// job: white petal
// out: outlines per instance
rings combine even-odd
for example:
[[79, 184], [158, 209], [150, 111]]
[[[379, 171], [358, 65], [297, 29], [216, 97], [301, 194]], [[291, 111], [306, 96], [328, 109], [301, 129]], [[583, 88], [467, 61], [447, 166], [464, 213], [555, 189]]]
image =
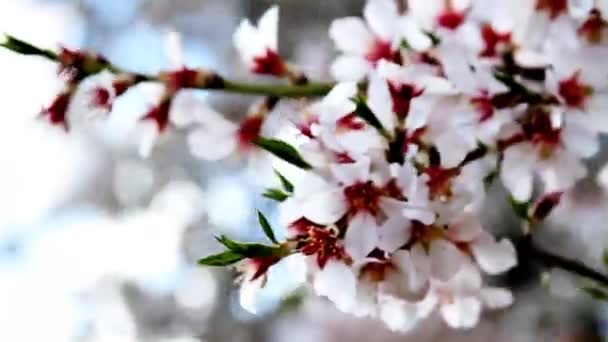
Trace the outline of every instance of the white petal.
[[342, 192], [338, 189], [331, 189], [316, 193], [306, 197], [302, 204], [302, 209], [303, 216], [313, 222], [320, 224], [332, 224], [339, 220], [346, 213], [346, 204]]
[[369, 177], [370, 167], [371, 162], [369, 158], [362, 158], [354, 163], [344, 164], [334, 164], [330, 165], [330, 169], [334, 177], [341, 183], [346, 185], [350, 185], [354, 184], [358, 182], [363, 182], [367, 181]]
[[471, 245], [473, 254], [476, 261], [485, 272], [494, 275], [507, 271], [517, 264], [517, 257], [515, 249], [511, 241], [507, 239], [503, 239], [499, 242], [494, 241], [494, 239], [489, 233], [485, 233], [482, 237], [479, 238]]
[[393, 331], [404, 333], [413, 329], [418, 321], [418, 309], [416, 305], [403, 300], [398, 300], [397, 298], [390, 296], [381, 296], [379, 300], [380, 312], [380, 319]]
[[353, 217], [347, 229], [344, 241], [346, 251], [352, 258], [356, 262], [365, 258], [377, 245], [377, 240], [378, 228], [374, 217], [366, 213], [359, 213]]
[[402, 279], [404, 275], [408, 278], [400, 280], [407, 282], [407, 289], [409, 293], [413, 292], [419, 296], [421, 290], [423, 290], [428, 283], [428, 274], [419, 268], [420, 265], [416, 264], [411, 252], [403, 250], [399, 250], [394, 252], [391, 258], [391, 262], [396, 266], [399, 272], [393, 272]]
[[347, 152], [354, 155], [355, 157], [361, 155], [366, 154], [368, 155], [372, 153], [376, 150], [381, 150], [385, 148], [385, 142], [377, 130], [368, 125], [365, 129], [357, 130], [350, 130], [336, 135], [336, 139], [340, 146]]
[[239, 295], [239, 299], [241, 307], [247, 311], [253, 314], [257, 314], [264, 309], [262, 303], [260, 303], [260, 293], [262, 289], [264, 282], [264, 277], [261, 277], [253, 281], [244, 281], [240, 289]]
[[499, 288], [487, 287], [489, 288], [483, 288], [480, 293], [481, 299], [486, 307], [493, 309], [500, 309], [505, 308], [509, 306], [513, 303], [513, 296], [511, 291], [505, 289]]
[[351, 99], [356, 95], [358, 90], [356, 82], [342, 82], [334, 86], [330, 92], [322, 100], [319, 119], [322, 123], [334, 124], [335, 121], [353, 112], [357, 107]]
[[392, 0], [369, 0], [366, 4], [363, 11], [364, 16], [368, 24], [374, 33], [385, 41], [392, 42], [396, 29], [396, 24], [398, 20], [398, 10], [396, 2]]
[[317, 295], [326, 297], [334, 303], [338, 309], [344, 312], [350, 312], [355, 304], [356, 288], [357, 280], [355, 275], [351, 268], [341, 262], [333, 260], [329, 260], [323, 269], [316, 274], [313, 285], [315, 291]]
[[504, 157], [501, 168], [500, 177], [505, 186], [511, 193], [516, 200], [523, 202], [529, 200], [532, 194], [532, 186], [533, 178], [532, 169], [535, 158], [535, 151], [527, 144], [520, 144], [520, 145], [509, 148], [504, 152]]
[[402, 17], [400, 25], [401, 32], [410, 47], [416, 51], [420, 51], [419, 52], [427, 50], [432, 47], [432, 41], [429, 36], [425, 34], [415, 22], [415, 21], [408, 17]]
[[335, 59], [330, 68], [331, 75], [337, 80], [342, 81], [358, 81], [364, 78], [369, 73], [373, 66], [364, 58], [358, 55], [342, 55]]
[[403, 217], [397, 216], [393, 216], [384, 222], [378, 229], [378, 247], [387, 252], [393, 252], [407, 243], [411, 236], [411, 223]]
[[294, 197], [289, 197], [284, 201], [279, 204], [279, 222], [282, 226], [286, 227], [297, 220], [304, 216], [301, 208], [302, 204], [300, 200]]
[[458, 166], [472, 149], [470, 143], [466, 141], [462, 135], [457, 132], [455, 128], [448, 128], [447, 130], [438, 136], [435, 140], [435, 144], [441, 157], [441, 164], [445, 167], [454, 167]]
[[137, 133], [139, 140], [139, 145], [138, 152], [142, 158], [148, 158], [152, 151], [160, 134], [158, 130], [157, 124], [155, 122], [146, 120], [146, 121], [140, 123], [137, 127]]
[[369, 107], [387, 131], [392, 132], [394, 131], [395, 121], [396, 116], [394, 114], [392, 108], [392, 98], [390, 94], [387, 82], [383, 79], [375, 75], [371, 75], [368, 90], [368, 96], [367, 103]]
[[470, 212], [464, 212], [450, 222], [447, 232], [448, 237], [453, 241], [464, 242], [468, 242], [474, 239], [482, 232], [482, 228], [478, 216]]
[[363, 55], [374, 45], [374, 38], [361, 18], [355, 17], [348, 17], [335, 20], [332, 23], [329, 30], [329, 35], [338, 49], [343, 52], [361, 55]]
[[440, 313], [448, 325], [453, 328], [462, 329], [466, 329], [474, 327], [479, 321], [481, 310], [481, 303], [476, 297], [457, 297], [449, 304], [441, 306]]
[[445, 240], [440, 239], [438, 240], [434, 240], [430, 245], [429, 255], [431, 264], [431, 273], [434, 278], [441, 281], [446, 281], [453, 277], [460, 269], [464, 262], [464, 256], [460, 250], [453, 244]]
[[[578, 156], [585, 158], [593, 157], [599, 150], [600, 147], [598, 135], [590, 129], [577, 122], [568, 121], [568, 122], [564, 127], [562, 131], [562, 138], [567, 149], [573, 152]], [[585, 117], [585, 121], [589, 118]]]
[[191, 153], [195, 156], [207, 160], [214, 161], [226, 158], [237, 150], [237, 145], [236, 137], [232, 135], [216, 135], [206, 130], [199, 129], [190, 133], [187, 138]]
[[416, 243], [411, 249], [410, 252], [413, 263], [417, 269], [428, 277], [430, 275], [431, 265], [430, 259], [423, 247], [420, 243]]
[[429, 207], [417, 205], [411, 205], [406, 203], [406, 204], [403, 208], [402, 212], [403, 216], [409, 219], [419, 221], [424, 224], [429, 225], [435, 221], [436, 217], [436, 213], [431, 209]]
[[237, 28], [233, 36], [233, 43], [245, 64], [250, 64], [256, 56], [259, 56], [265, 54], [266, 47], [257, 29], [253, 26], [249, 20], [244, 19]]
[[278, 5], [274, 5], [267, 10], [258, 21], [258, 27], [259, 33], [266, 46], [267, 47], [276, 52], [278, 51], [278, 42], [277, 44], [278, 36], [279, 8]]

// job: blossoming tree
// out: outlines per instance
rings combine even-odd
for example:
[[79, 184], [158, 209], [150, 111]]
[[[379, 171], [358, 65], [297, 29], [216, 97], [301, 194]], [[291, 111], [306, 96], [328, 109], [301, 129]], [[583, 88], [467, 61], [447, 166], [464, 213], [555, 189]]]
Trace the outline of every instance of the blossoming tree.
[[[157, 137], [176, 127], [192, 127], [187, 142], [193, 155], [202, 159], [256, 158], [261, 150], [273, 154], [281, 187], [268, 189], [263, 195], [278, 202], [279, 222], [288, 231], [280, 241], [265, 216], [259, 212], [259, 224], [268, 238], [267, 244], [235, 241], [225, 236], [216, 237], [226, 251], [200, 259], [201, 266], [242, 265], [241, 304], [255, 312], [256, 295], [267, 285], [267, 272], [280, 263], [290, 264], [317, 295], [327, 297], [339, 310], [359, 316], [381, 319], [390, 329], [406, 333], [436, 310], [452, 328], [471, 328], [478, 322], [483, 308], [500, 309], [509, 306], [514, 299], [509, 289], [484, 285], [483, 276], [502, 274], [520, 263], [537, 262], [545, 266], [560, 268], [591, 280], [594, 295], [607, 297], [608, 277], [578, 262], [537, 248], [533, 240], [535, 229], [560, 201], [560, 197], [588, 173], [583, 161], [599, 152], [599, 137], [608, 130], [608, 1], [526, 0], [510, 1], [488, 0], [412, 0], [402, 9], [395, 0], [369, 0], [363, 10], [363, 18], [351, 17], [334, 20], [328, 33], [340, 54], [330, 67], [337, 83], [314, 83], [278, 53], [278, 7], [271, 7], [255, 25], [245, 19], [234, 34], [234, 46], [251, 72], [285, 80], [281, 84], [256, 84], [230, 80], [210, 70], [181, 67], [152, 76], [122, 70], [96, 53], [63, 48], [58, 51], [44, 50], [7, 34], [0, 45], [17, 53], [42, 57], [57, 63], [66, 86], [40, 115], [51, 124], [70, 130], [70, 112], [88, 110], [111, 115], [113, 101], [141, 83], [156, 82], [165, 87], [155, 106], [142, 115], [142, 153], [149, 154]], [[240, 123], [233, 123], [208, 106], [189, 117], [171, 111], [175, 95], [188, 88], [265, 96]], [[494, 236], [482, 227], [478, 216], [493, 182], [501, 182], [510, 193], [509, 201], [522, 222], [517, 242]], [[280, 100], [289, 98], [308, 99], [307, 105], [281, 128], [282, 137], [262, 135], [268, 115]], [[87, 109], [76, 108], [75, 103], [87, 103]]]

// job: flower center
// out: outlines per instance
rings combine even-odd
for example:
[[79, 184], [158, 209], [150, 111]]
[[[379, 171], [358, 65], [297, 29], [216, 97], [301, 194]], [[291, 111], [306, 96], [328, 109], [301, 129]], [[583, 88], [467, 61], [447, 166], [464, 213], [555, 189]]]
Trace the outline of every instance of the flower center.
[[484, 42], [484, 48], [480, 54], [481, 57], [496, 57], [498, 52], [501, 47], [507, 46], [511, 44], [511, 32], [504, 33], [500, 33], [494, 30], [490, 24], [483, 24], [481, 27], [481, 35]]
[[536, 9], [538, 11], [543, 11], [548, 13], [551, 19], [555, 19], [556, 18], [563, 13], [566, 13], [567, 9], [567, 0], [537, 0]]
[[442, 202], [446, 202], [453, 194], [452, 187], [453, 178], [459, 174], [459, 168], [450, 168], [448, 169], [435, 166], [431, 166], [424, 171], [429, 177], [427, 184], [429, 188], [430, 195], [432, 200], [438, 200]]
[[445, 237], [445, 233], [444, 229], [434, 225], [426, 225], [418, 221], [412, 221], [411, 239], [408, 245], [411, 245], [415, 243], [421, 243], [423, 246], [428, 247], [432, 241]]
[[359, 212], [367, 212], [373, 215], [376, 215], [379, 209], [379, 201], [382, 191], [374, 185], [372, 181], [368, 181], [366, 182], [359, 182], [349, 186], [344, 189], [344, 193], [349, 207], [349, 212], [354, 215]]
[[263, 122], [263, 116], [256, 115], [247, 118], [243, 120], [237, 132], [237, 136], [239, 145], [242, 149], [248, 149], [252, 144], [255, 139], [259, 136]]
[[355, 113], [351, 113], [349, 114], [344, 116], [337, 120], [336, 123], [338, 130], [346, 130], [344, 131], [353, 130], [360, 130], [364, 128], [365, 127], [364, 122], [360, 119], [359, 119]]
[[334, 232], [326, 228], [322, 228], [310, 225], [304, 245], [300, 248], [300, 252], [305, 255], [316, 255], [317, 264], [320, 268], [324, 268], [328, 260], [332, 258], [339, 260], [348, 259], [343, 246], [338, 244], [338, 239]]
[[478, 122], [481, 123], [486, 121], [492, 118], [494, 114], [494, 107], [492, 103], [492, 99], [489, 95], [487, 91], [483, 91], [479, 96], [474, 97], [469, 100], [471, 104], [479, 114]]
[[583, 108], [588, 97], [593, 93], [593, 89], [589, 85], [583, 84], [580, 80], [580, 71], [577, 71], [570, 77], [559, 82], [559, 88], [558, 90], [560, 95], [564, 100], [568, 106], [578, 108]]
[[593, 44], [597, 44], [601, 43], [603, 36], [604, 29], [608, 28], [608, 23], [602, 17], [600, 12], [596, 9], [591, 11], [589, 16], [582, 24], [577, 31], [578, 35], [586, 39], [589, 43]]
[[561, 128], [554, 128], [548, 113], [542, 110], [534, 112], [530, 115], [527, 121], [522, 124], [523, 133], [526, 139], [536, 145], [539, 149], [539, 154], [541, 158], [545, 159], [551, 156], [555, 148], [561, 144]]
[[282, 76], [287, 71], [287, 67], [281, 57], [274, 51], [270, 49], [266, 49], [265, 55], [258, 56], [253, 59], [253, 66], [252, 70], [254, 73], [278, 76]]
[[398, 117], [402, 119], [406, 117], [409, 112], [410, 108], [411, 100], [416, 97], [421, 96], [424, 90], [415, 86], [411, 84], [398, 84], [389, 81], [388, 84], [389, 89], [393, 105], [392, 106], [393, 111]]
[[365, 56], [367, 60], [375, 65], [378, 61], [383, 60], [391, 61], [398, 64], [401, 64], [402, 60], [401, 56], [398, 51], [394, 51], [391, 47], [391, 43], [387, 41], [380, 40], [376, 40]]

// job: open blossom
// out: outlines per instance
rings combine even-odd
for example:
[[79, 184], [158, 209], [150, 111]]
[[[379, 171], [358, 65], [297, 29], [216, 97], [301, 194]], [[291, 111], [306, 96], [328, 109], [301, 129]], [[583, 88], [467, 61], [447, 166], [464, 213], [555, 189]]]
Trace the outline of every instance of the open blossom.
[[364, 9], [364, 20], [357, 17], [349, 17], [335, 20], [330, 27], [329, 34], [336, 46], [343, 54], [332, 64], [332, 73], [337, 79], [347, 81], [356, 81], [365, 77], [376, 65], [381, 60], [395, 61], [399, 62], [401, 58], [399, 47], [401, 35], [399, 31], [400, 17], [395, 1], [389, 0], [372, 0], [367, 2]]
[[273, 6], [264, 13], [257, 23], [257, 27], [252, 25], [250, 21], [246, 19], [242, 21], [234, 34], [233, 38], [234, 44], [246, 66], [254, 73], [278, 76], [282, 76], [287, 70], [286, 62], [278, 55], [278, 30], [279, 10], [278, 6]]
[[198, 123], [197, 127], [188, 135], [188, 142], [190, 150], [193, 155], [206, 160], [217, 160], [224, 159], [232, 155], [246, 153], [252, 150], [255, 139], [259, 137], [264, 119], [263, 115], [257, 114], [251, 115], [243, 119], [239, 125], [226, 119], [219, 113], [210, 108], [206, 107], [199, 110], [195, 118]]

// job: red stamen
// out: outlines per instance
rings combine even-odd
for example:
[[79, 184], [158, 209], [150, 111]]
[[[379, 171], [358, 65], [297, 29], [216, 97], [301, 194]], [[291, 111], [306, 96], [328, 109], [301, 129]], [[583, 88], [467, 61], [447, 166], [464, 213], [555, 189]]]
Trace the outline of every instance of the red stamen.
[[394, 113], [401, 119], [406, 118], [409, 112], [412, 99], [419, 96], [423, 94], [424, 90], [412, 84], [397, 84], [389, 81], [388, 84], [391, 97], [393, 103], [392, 108]]
[[63, 92], [56, 97], [50, 105], [41, 112], [41, 116], [48, 118], [49, 122], [53, 125], [62, 125], [67, 131], [68, 127], [66, 118], [67, 112], [71, 99], [71, 93], [67, 92]]
[[365, 57], [368, 61], [374, 64], [374, 65], [381, 60], [385, 60], [393, 62], [398, 64], [402, 64], [402, 59], [399, 51], [394, 51], [391, 47], [391, 43], [386, 41], [380, 40], [376, 40]]
[[287, 70], [287, 66], [281, 57], [274, 51], [268, 48], [265, 55], [259, 56], [254, 58], [253, 63], [252, 72], [259, 74], [264, 74], [268, 75], [281, 76], [285, 74]]
[[480, 57], [496, 57], [498, 53], [500, 46], [507, 46], [511, 45], [511, 32], [504, 33], [500, 33], [494, 30], [490, 24], [483, 24], [481, 27], [481, 35], [484, 42], [484, 49], [480, 53]]
[[589, 43], [593, 44], [597, 44], [601, 43], [603, 36], [604, 30], [608, 27], [608, 23], [602, 17], [600, 12], [596, 9], [591, 11], [588, 17], [577, 30], [578, 35], [586, 39]]
[[336, 124], [338, 129], [347, 130], [360, 130], [364, 128], [365, 126], [364, 122], [359, 118], [357, 116], [354, 112], [350, 114], [346, 115], [336, 121]]
[[557, 18], [560, 14], [566, 13], [568, 4], [567, 3], [568, 0], [537, 0], [536, 9], [538, 11], [544, 11], [548, 13], [550, 18], [553, 19]]
[[352, 216], [360, 212], [366, 212], [376, 216], [379, 210], [379, 200], [382, 194], [382, 190], [375, 186], [371, 180], [366, 182], [359, 182], [349, 186], [344, 189], [344, 194], [349, 207], [349, 212]]
[[259, 137], [263, 122], [263, 116], [256, 115], [245, 118], [242, 122], [237, 132], [237, 138], [241, 149], [246, 150], [250, 148], [255, 140]]
[[564, 100], [568, 106], [578, 108], [584, 108], [585, 103], [588, 97], [592, 94], [593, 90], [589, 85], [583, 84], [580, 80], [580, 71], [577, 71], [570, 77], [559, 82], [559, 94]]
[[167, 98], [162, 100], [162, 102], [156, 106], [151, 108], [148, 112], [143, 118], [143, 120], [153, 120], [157, 125], [158, 131], [162, 132], [168, 127], [169, 121], [169, 112], [171, 104], [171, 98]]
[[482, 123], [483, 122], [488, 120], [493, 117], [494, 113], [494, 107], [492, 103], [492, 99], [487, 91], [483, 91], [480, 95], [472, 98], [470, 100], [471, 105], [474, 107], [479, 114], [478, 122]]

